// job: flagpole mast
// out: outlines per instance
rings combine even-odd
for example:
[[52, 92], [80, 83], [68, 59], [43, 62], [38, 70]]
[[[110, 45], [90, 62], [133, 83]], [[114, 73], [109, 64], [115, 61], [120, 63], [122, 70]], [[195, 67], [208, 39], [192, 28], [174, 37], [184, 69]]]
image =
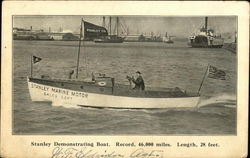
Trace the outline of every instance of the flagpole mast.
[[33, 59], [32, 61], [33, 55], [31, 55], [31, 78], [33, 74]]
[[79, 64], [80, 50], [81, 44], [82, 30], [82, 23], [83, 19], [81, 19], [80, 31], [80, 35], [79, 46], [77, 58], [77, 65], [76, 74], [76, 78], [78, 78], [78, 74]]
[[203, 77], [202, 81], [198, 90], [197, 95], [199, 95], [201, 89], [204, 81], [206, 77], [208, 69], [209, 69], [209, 63], [206, 70], [206, 71]]

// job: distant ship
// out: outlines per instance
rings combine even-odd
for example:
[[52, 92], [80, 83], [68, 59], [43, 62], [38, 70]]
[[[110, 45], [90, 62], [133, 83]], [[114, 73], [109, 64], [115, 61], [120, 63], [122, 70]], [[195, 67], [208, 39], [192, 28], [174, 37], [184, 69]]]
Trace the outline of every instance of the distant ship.
[[[120, 43], [124, 42], [124, 38], [120, 37], [119, 34], [119, 19], [120, 18], [116, 17], [116, 35], [113, 35], [111, 34], [112, 30], [111, 31], [112, 25], [111, 26], [112, 22], [111, 20], [113, 19], [110, 17], [109, 18], [109, 34], [108, 36], [104, 36], [99, 38], [94, 39], [94, 42], [97, 43]], [[105, 21], [105, 17], [103, 17], [104, 23]], [[105, 23], [104, 26], [102, 27], [105, 27]]]
[[215, 30], [209, 29], [207, 27], [208, 21], [208, 17], [205, 17], [205, 26], [201, 28], [199, 33], [198, 35], [194, 35], [189, 37], [189, 45], [191, 45], [193, 47], [210, 48], [222, 48], [224, 43], [224, 39], [220, 36], [217, 36], [214, 31]]
[[163, 36], [163, 40], [162, 38], [163, 42], [170, 44], [173, 44], [174, 42], [171, 38], [176, 36], [172, 36], [168, 35], [167, 31], [164, 38]]

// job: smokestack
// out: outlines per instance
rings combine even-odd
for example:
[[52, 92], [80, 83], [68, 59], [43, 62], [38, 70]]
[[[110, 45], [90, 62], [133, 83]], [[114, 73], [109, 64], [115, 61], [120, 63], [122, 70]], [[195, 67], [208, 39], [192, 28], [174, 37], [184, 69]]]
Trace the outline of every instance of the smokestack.
[[51, 32], [51, 28], [49, 26], [49, 32]]
[[207, 33], [207, 27], [208, 21], [208, 17], [205, 17], [205, 29]]
[[30, 26], [30, 30], [32, 30], [32, 26]]

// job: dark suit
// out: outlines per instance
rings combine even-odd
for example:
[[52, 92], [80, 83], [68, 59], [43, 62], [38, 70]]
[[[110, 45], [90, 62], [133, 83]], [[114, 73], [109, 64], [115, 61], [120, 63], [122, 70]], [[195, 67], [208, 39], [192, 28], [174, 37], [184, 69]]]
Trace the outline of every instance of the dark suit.
[[144, 81], [142, 77], [143, 76], [139, 76], [135, 81], [134, 77], [132, 80], [135, 85], [136, 86], [132, 89], [140, 90], [144, 90], [145, 88]]

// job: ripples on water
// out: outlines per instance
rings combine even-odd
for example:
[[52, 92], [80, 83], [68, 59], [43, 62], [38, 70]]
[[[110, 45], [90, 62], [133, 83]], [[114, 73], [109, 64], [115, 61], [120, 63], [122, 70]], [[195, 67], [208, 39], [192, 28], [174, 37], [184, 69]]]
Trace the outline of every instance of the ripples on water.
[[111, 44], [98, 44], [90, 42], [83, 42], [85, 47], [81, 47], [80, 77], [86, 76], [90, 72], [101, 72], [116, 78], [116, 82], [128, 84], [125, 75], [131, 75], [138, 70], [142, 72], [147, 86], [158, 87], [179, 87], [191, 92], [196, 92], [198, 88], [208, 63], [224, 70], [227, 74], [227, 80], [225, 81], [210, 79], [206, 79], [201, 92], [202, 96], [198, 109], [194, 108], [164, 109], [147, 110], [117, 109], [103, 108], [105, 109], [76, 107], [68, 108], [61, 106], [54, 106], [49, 103], [35, 102], [31, 102], [27, 87], [26, 76], [30, 75], [30, 57], [32, 53], [44, 59], [34, 66], [34, 75], [38, 76], [42, 74], [49, 75], [55, 77], [67, 77], [69, 71], [75, 68], [77, 53], [77, 42], [47, 41], [14, 41], [13, 45], [14, 67], [14, 87], [13, 92], [14, 96], [13, 115], [13, 134], [58, 134], [99, 135], [123, 135], [132, 134], [149, 135], [153, 134], [158, 135], [187, 135], [194, 134], [202, 135], [211, 134], [215, 135], [226, 134], [236, 134], [236, 56], [230, 52], [223, 49], [198, 49], [188, 48], [185, 43], [180, 42], [170, 45], [163, 43], [133, 43]]

